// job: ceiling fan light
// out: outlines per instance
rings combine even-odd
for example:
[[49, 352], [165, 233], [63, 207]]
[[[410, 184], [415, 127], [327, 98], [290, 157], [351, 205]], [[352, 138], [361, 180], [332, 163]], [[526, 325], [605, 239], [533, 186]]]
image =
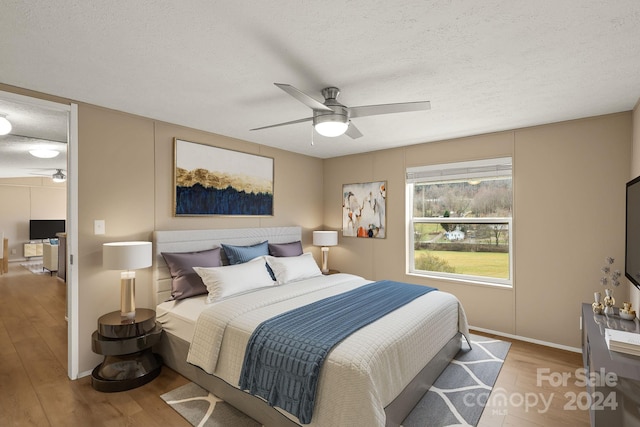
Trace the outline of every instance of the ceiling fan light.
[[314, 121], [314, 127], [316, 131], [321, 135], [327, 137], [336, 137], [341, 135], [345, 133], [348, 127], [348, 122], [344, 121], [344, 116], [338, 115], [329, 115], [325, 116], [321, 116], [317, 117]]
[[45, 149], [33, 149], [35, 150], [30, 150], [29, 152], [32, 156], [40, 158], [52, 158], [56, 157], [59, 153], [59, 152], [55, 150]]
[[10, 133], [12, 129], [12, 126], [8, 119], [7, 120], [5, 116], [0, 116], [0, 135], [6, 135]]
[[53, 182], [60, 183], [64, 182], [66, 181], [66, 177], [64, 173], [59, 169], [52, 175], [52, 178]]

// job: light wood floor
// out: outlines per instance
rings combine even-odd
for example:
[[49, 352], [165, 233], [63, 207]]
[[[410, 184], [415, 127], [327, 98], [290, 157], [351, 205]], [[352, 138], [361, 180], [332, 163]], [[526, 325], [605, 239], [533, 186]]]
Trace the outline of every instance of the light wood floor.
[[[10, 273], [0, 276], [0, 426], [106, 426], [164, 426], [189, 427], [188, 423], [162, 401], [159, 396], [188, 382], [185, 378], [165, 367], [159, 377], [148, 384], [130, 391], [115, 393], [101, 393], [92, 389], [89, 376], [72, 382], [67, 378], [67, 326], [65, 320], [65, 284], [54, 276], [33, 274], [16, 263], [10, 265]], [[537, 368], [548, 368], [550, 372], [565, 372], [573, 374], [582, 364], [580, 355], [514, 340], [493, 392], [503, 394], [510, 403], [505, 407], [494, 402], [486, 408], [480, 421], [480, 426], [589, 426], [588, 412], [562, 410], [567, 401], [564, 393], [579, 393], [585, 391], [569, 381], [566, 387], [551, 388], [547, 384], [537, 387]], [[542, 395], [547, 402], [551, 399], [550, 407], [546, 412], [541, 401], [533, 408], [533, 395]], [[532, 404], [528, 409], [523, 402], [526, 398]]]

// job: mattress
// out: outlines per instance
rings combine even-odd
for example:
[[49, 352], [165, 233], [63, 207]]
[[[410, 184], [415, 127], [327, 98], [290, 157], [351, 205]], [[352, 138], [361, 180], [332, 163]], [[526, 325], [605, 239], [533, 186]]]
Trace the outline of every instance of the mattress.
[[196, 322], [202, 311], [212, 306], [206, 304], [207, 294], [176, 301], [167, 301], [160, 304], [156, 307], [156, 321], [162, 325], [164, 331], [180, 338], [190, 343], [192, 339]]
[[[457, 299], [451, 294], [435, 291], [421, 297], [381, 319], [361, 329], [336, 346], [331, 352], [321, 371], [315, 412], [310, 426], [345, 425], [383, 426], [385, 422], [384, 408], [395, 398], [446, 343], [459, 332], [467, 333], [466, 317]], [[237, 296], [211, 305], [204, 304], [206, 297], [163, 303], [157, 307], [158, 319], [168, 333], [178, 336], [191, 343], [188, 361], [232, 385], [237, 385], [247, 342], [254, 328], [261, 322], [280, 313], [305, 304], [358, 287], [371, 282], [360, 277], [346, 274], [318, 277]]]

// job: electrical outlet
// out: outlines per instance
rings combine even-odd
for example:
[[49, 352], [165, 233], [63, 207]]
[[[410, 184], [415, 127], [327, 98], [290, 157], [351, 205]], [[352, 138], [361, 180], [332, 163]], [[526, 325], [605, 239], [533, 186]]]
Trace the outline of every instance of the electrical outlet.
[[105, 233], [105, 220], [94, 220], [94, 235], [104, 235]]

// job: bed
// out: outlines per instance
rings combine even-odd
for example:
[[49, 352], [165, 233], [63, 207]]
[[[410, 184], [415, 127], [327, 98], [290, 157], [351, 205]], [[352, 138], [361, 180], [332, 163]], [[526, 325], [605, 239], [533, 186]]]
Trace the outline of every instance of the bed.
[[[198, 295], [176, 301], [168, 301], [171, 297], [172, 278], [162, 253], [181, 253], [210, 250], [223, 244], [247, 246], [266, 241], [275, 244], [283, 244], [302, 240], [300, 226], [240, 229], [154, 231], [154, 289], [157, 302], [157, 320], [163, 327], [163, 336], [155, 351], [161, 354], [165, 364], [267, 426], [300, 426], [299, 418], [277, 407], [269, 406], [264, 400], [238, 388], [246, 346], [254, 329], [265, 320], [294, 308], [365, 286], [373, 281], [350, 274], [316, 275], [235, 295], [207, 304], [208, 295]], [[446, 292], [434, 291], [417, 298], [348, 336], [331, 350], [320, 371], [313, 414], [309, 426], [363, 425], [370, 426], [398, 426], [460, 349], [462, 337], [469, 333], [464, 311], [456, 298]], [[223, 254], [223, 265], [230, 263]]]

